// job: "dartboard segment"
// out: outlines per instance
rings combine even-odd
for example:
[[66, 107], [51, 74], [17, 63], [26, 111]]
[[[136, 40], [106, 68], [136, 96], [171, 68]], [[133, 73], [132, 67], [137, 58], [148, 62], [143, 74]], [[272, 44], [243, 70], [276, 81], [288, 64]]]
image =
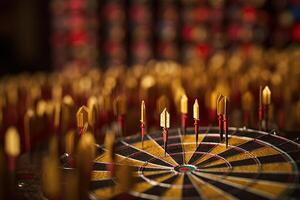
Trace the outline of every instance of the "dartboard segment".
[[[300, 148], [298, 144], [281, 137], [275, 136], [269, 133], [245, 129], [229, 128], [229, 143], [228, 147], [219, 139], [218, 128], [201, 128], [197, 147], [195, 140], [193, 129], [187, 129], [184, 135], [179, 129], [169, 130], [168, 146], [166, 156], [164, 153], [162, 133], [158, 131], [145, 136], [143, 147], [139, 135], [121, 139], [117, 142], [115, 154], [115, 166], [127, 165], [132, 167], [134, 184], [129, 193], [137, 199], [210, 199], [218, 200], [225, 199], [277, 199], [297, 195], [299, 190], [299, 176]], [[107, 151], [102, 147], [95, 161], [92, 176], [91, 187], [93, 195], [98, 198], [110, 198], [119, 195], [118, 183], [108, 170], [109, 161]]]

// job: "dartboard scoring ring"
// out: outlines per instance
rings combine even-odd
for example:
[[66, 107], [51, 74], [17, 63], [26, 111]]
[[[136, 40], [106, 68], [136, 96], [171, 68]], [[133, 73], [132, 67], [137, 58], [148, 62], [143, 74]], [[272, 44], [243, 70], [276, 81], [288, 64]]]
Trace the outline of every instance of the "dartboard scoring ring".
[[[229, 145], [227, 149], [225, 144], [219, 141], [218, 128], [203, 128], [200, 131], [198, 148], [195, 144], [195, 136], [190, 128], [184, 136], [178, 129], [169, 130], [168, 151], [164, 156], [163, 142], [161, 132], [155, 132], [147, 135], [142, 148], [139, 136], [133, 136], [121, 139], [116, 143], [116, 165], [130, 165], [135, 170], [133, 179], [137, 182], [129, 193], [137, 198], [150, 199], [164, 198], [169, 199], [245, 199], [249, 198], [256, 199], [273, 199], [297, 196], [299, 188], [300, 145], [284, 138], [259, 131], [245, 129], [229, 128]], [[119, 195], [118, 190], [110, 190], [117, 184], [115, 179], [111, 179], [110, 174], [107, 170], [107, 151], [101, 146], [98, 150], [98, 156], [95, 160], [94, 170], [92, 174], [91, 189], [91, 194], [95, 199], [108, 198]]]
[[180, 173], [187, 173], [192, 172], [198, 169], [197, 168], [197, 167], [193, 165], [185, 164], [181, 165], [180, 165], [176, 167], [174, 167], [174, 170]]

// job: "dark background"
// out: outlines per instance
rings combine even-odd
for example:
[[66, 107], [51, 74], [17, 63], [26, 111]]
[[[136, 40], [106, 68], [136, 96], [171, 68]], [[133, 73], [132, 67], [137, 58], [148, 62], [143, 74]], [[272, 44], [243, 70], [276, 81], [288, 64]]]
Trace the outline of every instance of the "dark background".
[[51, 32], [49, 24], [50, 20], [50, 15], [48, 7], [49, 1], [45, 0], [0, 0], [0, 74], [21, 72], [22, 71], [46, 70], [50, 68], [51, 64], [50, 59], [50, 48], [49, 37]]
[[[51, 54], [52, 50], [50, 40], [52, 33], [51, 23], [52, 15], [49, 7], [51, 0], [0, 0], [0, 75], [11, 73], [16, 73], [26, 71], [49, 70], [54, 68]], [[278, 26], [278, 16], [284, 12], [290, 12], [294, 17], [293, 25], [299, 24], [300, 8], [300, 3], [296, 0], [267, 0], [258, 8], [264, 11], [267, 15], [266, 39], [260, 44], [265, 47], [285, 48], [290, 45], [295, 45], [300, 41], [294, 41], [291, 37], [293, 26], [287, 28]], [[111, 1], [102, 0], [97, 2], [97, 18], [99, 21], [98, 34], [98, 45], [99, 49], [97, 58], [100, 64], [103, 60], [103, 50], [102, 50], [103, 42], [107, 40], [102, 37], [107, 28], [103, 25], [103, 16], [102, 9], [106, 3]], [[150, 7], [153, 20], [153, 34], [152, 39], [156, 39], [157, 35], [155, 31], [161, 20], [157, 11], [164, 5], [164, 2], [172, 2], [180, 13], [183, 7], [179, 1], [161, 1], [155, 0], [150, 2]], [[244, 2], [249, 2], [251, 1], [233, 1], [229, 0], [225, 1], [224, 12], [226, 16], [230, 15], [232, 9], [239, 9], [243, 7]], [[131, 0], [118, 1], [122, 3], [122, 8], [127, 17], [130, 15], [129, 6], [138, 1]], [[130, 51], [130, 44], [134, 38], [127, 35], [125, 38], [124, 45], [120, 48], [124, 48], [126, 52]], [[130, 32], [132, 23], [126, 19], [125, 26], [125, 33]], [[154, 46], [152, 56], [153, 58], [160, 58], [159, 52]], [[229, 19], [225, 17], [221, 24], [226, 28]], [[177, 44], [181, 50], [183, 44], [180, 39]], [[179, 23], [182, 23], [183, 19], [182, 14], [179, 14]], [[125, 63], [131, 64], [129, 55]], [[230, 49], [231, 47], [225, 45], [224, 49]], [[161, 41], [150, 41], [150, 43], [157, 43]], [[262, 20], [260, 17], [256, 21]], [[178, 54], [183, 55], [182, 51]], [[189, 6], [193, 7], [194, 3]], [[300, 31], [298, 34], [300, 39]]]

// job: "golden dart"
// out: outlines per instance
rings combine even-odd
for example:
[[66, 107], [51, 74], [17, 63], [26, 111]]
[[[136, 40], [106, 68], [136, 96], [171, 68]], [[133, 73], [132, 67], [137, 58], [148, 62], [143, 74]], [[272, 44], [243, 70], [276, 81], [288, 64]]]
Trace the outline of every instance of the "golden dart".
[[221, 94], [220, 94], [217, 99], [217, 104], [216, 109], [217, 107], [218, 124], [219, 127], [220, 141], [224, 140], [223, 139], [223, 132], [224, 134], [223, 125], [223, 120], [224, 110], [223, 106], [224, 106], [221, 102], [221, 100], [225, 97]]
[[88, 103], [87, 104], [90, 112], [89, 113], [89, 123], [91, 126], [93, 130], [95, 130], [97, 121], [98, 121], [98, 106], [97, 102], [98, 102], [96, 97], [94, 96], [93, 96], [88, 99]]
[[72, 127], [74, 115], [75, 115], [75, 105], [73, 99], [70, 95], [67, 95], [63, 97], [63, 99], [61, 107], [61, 117], [60, 121], [61, 125], [61, 130], [64, 134], [65, 133]]
[[80, 138], [84, 133], [84, 128], [88, 122], [89, 111], [87, 107], [86, 106], [82, 106], [82, 108], [81, 106], [77, 112], [76, 116], [77, 120], [77, 128], [78, 126], [80, 133], [79, 131]]
[[31, 150], [31, 139], [32, 135], [34, 135], [33, 131], [34, 129], [34, 120], [35, 115], [34, 110], [30, 109], [29, 108], [25, 114], [24, 119], [24, 131], [25, 147], [25, 151], [30, 152]]
[[194, 130], [196, 138], [196, 146], [198, 146], [198, 142], [199, 126], [199, 107], [198, 100], [196, 99], [193, 105], [193, 110], [194, 126]]
[[268, 86], [267, 86], [263, 89], [262, 96], [263, 112], [263, 129], [264, 127], [265, 131], [268, 131], [269, 127], [268, 128], [269, 120], [269, 110], [271, 102], [271, 92]]
[[141, 104], [141, 116], [140, 123], [141, 133], [142, 143], [142, 147], [143, 149], [144, 136], [145, 132], [146, 116], [146, 109], [144, 99]]
[[168, 113], [166, 108], [165, 108], [160, 115], [160, 125], [163, 129], [163, 138], [164, 142], [165, 156], [167, 151], [167, 146], [168, 132], [168, 128], [170, 128], [170, 117], [169, 113]]
[[123, 199], [128, 199], [126, 198], [130, 190], [134, 184], [133, 170], [131, 166], [125, 165], [119, 165], [116, 172], [116, 179], [118, 183], [117, 185], [118, 189], [121, 193], [122, 200]]
[[48, 156], [44, 158], [42, 164], [42, 188], [45, 195], [48, 199], [59, 199], [61, 190], [60, 189], [60, 184], [61, 176], [60, 172], [59, 163], [58, 159], [50, 156]]
[[5, 137], [5, 153], [7, 154], [8, 158], [8, 168], [10, 172], [14, 172], [16, 167], [16, 158], [19, 156], [20, 152], [20, 137], [18, 132], [16, 128], [12, 127], [9, 127], [6, 132]]
[[225, 95], [224, 97], [220, 99], [220, 106], [221, 112], [220, 112], [223, 116], [223, 130], [225, 135], [226, 149], [228, 146], [228, 99]]
[[263, 89], [262, 96], [262, 101], [263, 105], [270, 105], [271, 103], [271, 92], [268, 86], [267, 86]]
[[107, 170], [110, 171], [112, 178], [115, 172], [114, 168], [115, 152], [115, 137], [116, 137], [114, 132], [108, 131], [105, 135], [104, 146], [107, 151], [108, 157], [108, 159]]
[[180, 104], [181, 116], [181, 124], [183, 132], [185, 133], [186, 129], [187, 114], [188, 112], [188, 99], [186, 95], [184, 94], [181, 98]]
[[261, 130], [262, 123], [263, 117], [263, 111], [262, 96], [262, 86], [260, 86], [259, 89], [259, 104], [258, 113], [258, 117], [259, 129]]
[[77, 149], [77, 166], [79, 173], [80, 191], [81, 189], [80, 193], [82, 196], [81, 200], [82, 199], [86, 199], [86, 198], [88, 194], [88, 187], [91, 176], [92, 167], [93, 165], [93, 161], [95, 157], [96, 149], [95, 143], [95, 139], [92, 133], [88, 132], [84, 133], [86, 134], [83, 134], [79, 141]]

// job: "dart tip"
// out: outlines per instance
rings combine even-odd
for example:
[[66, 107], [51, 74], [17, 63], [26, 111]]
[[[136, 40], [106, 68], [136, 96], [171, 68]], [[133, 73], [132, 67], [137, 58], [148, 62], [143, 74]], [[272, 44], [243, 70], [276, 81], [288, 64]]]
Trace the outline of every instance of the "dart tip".
[[88, 107], [84, 106], [81, 106], [78, 110], [76, 114], [77, 122], [77, 126], [78, 128], [82, 128], [84, 127], [87, 122], [88, 124], [89, 118], [88, 120], [89, 115], [89, 111]]
[[164, 108], [164, 109], [160, 115], [160, 126], [164, 128], [169, 128], [170, 126], [170, 114], [168, 113], [166, 108]]
[[144, 100], [142, 100], [141, 107], [141, 117], [140, 121], [141, 123], [145, 123], [146, 119], [146, 109]]
[[269, 105], [271, 102], [271, 92], [268, 86], [267, 86], [263, 89], [262, 94], [262, 103], [265, 105]]
[[221, 103], [224, 97], [222, 94], [220, 94], [217, 99], [217, 107], [216, 105], [217, 111], [217, 115], [219, 115], [223, 114], [223, 109], [224, 111], [223, 107], [223, 103]]
[[186, 95], [184, 95], [186, 94], [182, 95], [181, 100], [180, 106], [181, 105], [180, 107], [181, 113], [186, 114], [188, 113], [188, 99]]
[[193, 117], [195, 120], [199, 120], [199, 107], [198, 100], [196, 99], [193, 106]]

